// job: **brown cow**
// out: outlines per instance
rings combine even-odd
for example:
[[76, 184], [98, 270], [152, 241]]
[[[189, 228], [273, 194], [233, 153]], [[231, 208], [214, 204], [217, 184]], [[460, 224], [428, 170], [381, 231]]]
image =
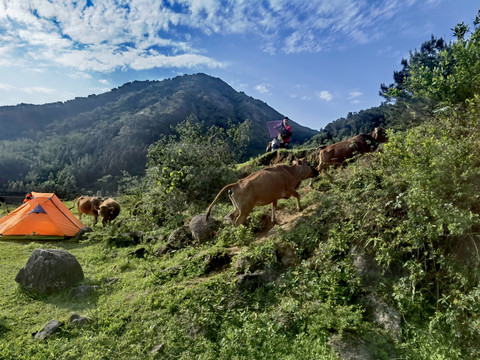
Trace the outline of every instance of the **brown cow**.
[[100, 203], [101, 205], [102, 201], [99, 197], [81, 196], [76, 199], [76, 203], [78, 212], [78, 217], [81, 222], [82, 214], [88, 215], [92, 215], [94, 218], [94, 224], [96, 224], [99, 213]]
[[120, 211], [120, 206], [115, 200], [111, 198], [106, 198], [101, 204], [99, 210], [99, 214], [102, 221], [103, 226], [105, 227], [107, 223], [112, 221], [119, 215]]
[[377, 127], [369, 134], [362, 133], [351, 138], [334, 144], [321, 146], [317, 149], [319, 152], [319, 163], [317, 169], [319, 172], [333, 164], [343, 164], [346, 160], [351, 158], [358, 154], [362, 154], [375, 151], [379, 144], [387, 141], [384, 128]]
[[234, 206], [234, 210], [228, 216], [233, 222], [235, 226], [245, 223], [248, 216], [255, 206], [262, 206], [272, 203], [272, 222], [275, 222], [275, 213], [278, 200], [283, 198], [288, 199], [293, 195], [297, 200], [297, 207], [301, 211], [300, 196], [296, 190], [302, 180], [319, 175], [317, 171], [302, 158], [290, 166], [286, 165], [279, 165], [258, 171], [234, 183], [225, 186], [217, 195], [207, 210], [206, 217], [207, 222], [212, 207], [221, 194], [228, 189], [229, 198]]

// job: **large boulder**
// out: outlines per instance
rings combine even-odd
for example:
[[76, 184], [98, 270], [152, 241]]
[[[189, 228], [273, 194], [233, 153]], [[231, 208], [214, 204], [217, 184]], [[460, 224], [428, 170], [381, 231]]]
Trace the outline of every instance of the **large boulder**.
[[80, 281], [84, 279], [84, 275], [82, 267], [74, 256], [66, 251], [62, 250], [50, 250], [36, 249], [32, 254], [23, 268], [17, 274], [15, 281], [28, 289], [33, 290], [40, 294], [46, 294], [64, 290], [76, 284]]

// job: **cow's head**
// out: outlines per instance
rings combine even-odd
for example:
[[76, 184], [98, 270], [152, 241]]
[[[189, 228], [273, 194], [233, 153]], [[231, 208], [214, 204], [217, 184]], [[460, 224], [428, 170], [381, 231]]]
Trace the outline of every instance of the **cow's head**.
[[386, 137], [386, 132], [383, 128], [379, 127], [377, 127], [373, 130], [372, 135], [373, 139], [379, 143], [387, 142], [388, 140], [387, 135]]
[[297, 165], [300, 170], [300, 175], [302, 179], [312, 178], [318, 176], [319, 174], [318, 170], [316, 169], [312, 166], [303, 158], [296, 160], [292, 164]]

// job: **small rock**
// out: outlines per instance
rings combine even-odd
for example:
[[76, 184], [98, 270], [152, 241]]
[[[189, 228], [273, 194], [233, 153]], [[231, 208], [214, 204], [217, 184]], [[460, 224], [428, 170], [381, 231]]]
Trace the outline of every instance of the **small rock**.
[[279, 273], [272, 269], [264, 270], [253, 273], [242, 274], [237, 276], [236, 286], [240, 290], [253, 290], [266, 283], [275, 281], [278, 277]]
[[363, 340], [358, 337], [354, 335], [348, 334], [344, 334], [342, 337], [336, 334], [331, 336], [329, 343], [337, 352], [340, 359], [345, 360], [369, 360], [373, 359], [373, 358], [368, 349], [367, 344]]
[[54, 319], [47, 323], [40, 331], [35, 334], [35, 339], [43, 340], [44, 339], [50, 336], [59, 330], [61, 324], [58, 320]]
[[276, 249], [277, 255], [282, 266], [288, 268], [294, 267], [298, 265], [298, 259], [294, 248], [291, 244], [285, 243], [280, 243], [276, 244]]
[[80, 240], [82, 239], [84, 234], [91, 232], [93, 232], [92, 228], [88, 227], [83, 227], [85, 228], [80, 229], [76, 235], [75, 234], [74, 240]]
[[72, 314], [69, 320], [70, 324], [74, 325], [79, 326], [83, 325], [89, 322], [91, 322], [91, 319], [88, 318], [77, 314]]
[[138, 258], [144, 258], [146, 251], [147, 250], [143, 247], [141, 247], [129, 253], [128, 255], [137, 257]]
[[218, 270], [222, 268], [226, 265], [231, 263], [232, 260], [229, 254], [220, 252], [219, 253], [207, 255], [205, 259], [205, 273], [208, 274], [214, 271]]
[[108, 286], [113, 284], [117, 282], [120, 279], [117, 277], [111, 277], [104, 280], [104, 285]]
[[168, 239], [167, 245], [169, 248], [177, 250], [183, 248], [192, 243], [193, 239], [192, 237], [192, 233], [189, 226], [185, 225], [181, 227], [174, 230], [170, 235]]
[[78, 298], [76, 299], [84, 298], [90, 295], [100, 288], [99, 286], [83, 285], [79, 286], [71, 289], [69, 296], [73, 298]]
[[164, 343], [160, 344], [154, 347], [150, 352], [151, 355], [156, 355], [154, 354], [162, 353], [164, 350], [164, 344], [162, 344]]

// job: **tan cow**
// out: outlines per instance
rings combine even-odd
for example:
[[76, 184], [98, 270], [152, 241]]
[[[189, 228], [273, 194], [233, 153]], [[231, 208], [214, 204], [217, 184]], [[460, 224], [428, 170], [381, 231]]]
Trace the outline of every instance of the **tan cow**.
[[301, 211], [300, 196], [296, 190], [300, 184], [302, 180], [319, 175], [317, 171], [302, 158], [290, 166], [286, 165], [279, 165], [258, 171], [234, 183], [225, 186], [217, 195], [207, 210], [206, 217], [207, 222], [211, 211], [212, 207], [222, 193], [228, 189], [228, 195], [235, 209], [228, 215], [232, 220], [235, 226], [245, 223], [248, 216], [255, 206], [260, 206], [272, 204], [272, 222], [275, 222], [275, 213], [278, 200], [283, 198], [287, 199], [293, 196], [297, 199], [297, 207]]
[[357, 135], [349, 139], [334, 144], [321, 146], [317, 149], [319, 152], [319, 163], [317, 169], [319, 172], [331, 165], [338, 164], [343, 164], [346, 160], [351, 158], [358, 154], [362, 154], [375, 151], [379, 144], [387, 141], [384, 129], [377, 127], [369, 134], [365, 134], [365, 133]]
[[107, 223], [112, 221], [119, 215], [120, 211], [120, 205], [115, 200], [111, 198], [106, 198], [100, 205], [99, 210], [99, 214], [102, 221], [103, 226], [105, 227]]
[[99, 213], [100, 203], [101, 205], [102, 201], [99, 197], [81, 196], [76, 199], [76, 203], [78, 212], [78, 217], [81, 222], [82, 214], [88, 215], [92, 215], [94, 218], [94, 224], [96, 224]]

